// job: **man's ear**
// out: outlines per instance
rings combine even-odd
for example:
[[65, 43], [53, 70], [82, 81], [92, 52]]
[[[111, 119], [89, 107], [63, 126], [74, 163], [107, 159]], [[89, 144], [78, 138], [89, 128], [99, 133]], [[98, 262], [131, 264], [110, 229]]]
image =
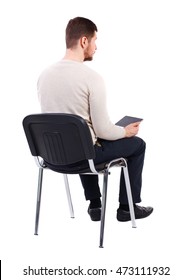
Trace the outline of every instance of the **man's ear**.
[[87, 47], [88, 43], [88, 41], [87, 37], [83, 36], [85, 37], [81, 37], [80, 42], [81, 46], [83, 49]]

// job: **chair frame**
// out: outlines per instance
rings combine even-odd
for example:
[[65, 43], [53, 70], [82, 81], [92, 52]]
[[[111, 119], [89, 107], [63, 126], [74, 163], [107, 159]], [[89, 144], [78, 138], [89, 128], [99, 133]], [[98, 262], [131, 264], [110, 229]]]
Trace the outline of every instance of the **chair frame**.
[[[104, 177], [103, 182], [102, 197], [101, 218], [100, 229], [99, 248], [103, 248], [104, 235], [105, 221], [106, 206], [107, 198], [108, 180], [108, 176], [110, 173], [110, 168], [113, 167], [119, 167], [123, 168], [125, 181], [128, 200], [130, 210], [130, 214], [132, 226], [134, 228], [136, 228], [135, 216], [134, 211], [132, 195], [127, 166], [127, 161], [123, 158], [119, 158], [108, 162], [110, 163], [106, 166], [108, 167], [102, 171], [97, 172], [93, 161], [94, 160], [89, 160], [89, 166], [92, 173], [83, 173], [85, 174], [89, 174], [96, 175], [103, 174]], [[39, 169], [38, 181], [37, 196], [36, 208], [35, 229], [35, 235], [38, 235], [39, 220], [41, 200], [42, 188], [43, 177], [43, 173], [44, 169], [48, 169], [47, 168], [43, 161], [40, 161], [39, 157], [35, 157], [35, 161]], [[64, 173], [63, 175], [64, 177], [65, 188], [67, 197], [70, 215], [71, 218], [74, 218], [74, 210], [71, 195], [68, 179], [68, 175]]]
[[[64, 179], [66, 192], [69, 208], [71, 218], [74, 218], [74, 210], [70, 190], [68, 179], [68, 174], [88, 174], [97, 175], [102, 174], [103, 176], [102, 202], [101, 213], [100, 234], [99, 243], [99, 247], [103, 249], [104, 232], [105, 222], [106, 204], [107, 200], [108, 178], [109, 173], [110, 175], [110, 169], [114, 167], [119, 167], [123, 169], [128, 200], [130, 212], [132, 227], [136, 229], [135, 216], [133, 202], [130, 183], [128, 169], [127, 160], [123, 158], [119, 158], [103, 164], [101, 168], [94, 164], [94, 160], [95, 154], [91, 137], [87, 124], [81, 117], [75, 115], [67, 114], [60, 114], [44, 114], [30, 115], [24, 118], [23, 123], [24, 128], [29, 147], [37, 165], [39, 169], [38, 179], [37, 194], [36, 207], [35, 226], [35, 230], [34, 234], [38, 236], [39, 221], [41, 201], [43, 177], [44, 169], [49, 169], [55, 172], [59, 172], [64, 175]], [[86, 136], [87, 133], [87, 144], [89, 147], [88, 153], [85, 144], [86, 153], [85, 157], [88, 162], [89, 167], [87, 172], [77, 172], [71, 173], [65, 170], [61, 171], [57, 171], [48, 166], [47, 167], [47, 162], [43, 159], [40, 153], [36, 149], [35, 144], [32, 139], [32, 135], [29, 128], [30, 122], [30, 117], [34, 118], [36, 124], [38, 115], [40, 115], [41, 122], [44, 117], [43, 115], [48, 115], [49, 120], [51, 116], [55, 115], [55, 119], [60, 115], [62, 115], [74, 118], [76, 123], [76, 118], [79, 118], [80, 130], [83, 128]], [[86, 141], [86, 138], [83, 137], [84, 141]], [[27, 120], [29, 116], [29, 121]]]

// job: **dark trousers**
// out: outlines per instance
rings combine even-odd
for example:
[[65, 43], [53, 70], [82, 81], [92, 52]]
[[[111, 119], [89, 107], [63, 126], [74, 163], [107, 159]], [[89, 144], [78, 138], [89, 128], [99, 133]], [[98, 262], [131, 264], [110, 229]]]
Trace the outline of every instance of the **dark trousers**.
[[[125, 138], [114, 141], [100, 140], [101, 146], [95, 146], [96, 157], [94, 161], [96, 164], [122, 157], [127, 159], [129, 176], [133, 198], [133, 202], [136, 203], [142, 202], [141, 201], [142, 173], [144, 161], [145, 151], [146, 145], [144, 141], [140, 138], [135, 136], [130, 138]], [[86, 200], [90, 200], [101, 197], [101, 195], [98, 180], [98, 175], [80, 175], [80, 177], [84, 190]], [[120, 182], [119, 197], [119, 202], [123, 204], [128, 204], [125, 182], [123, 170], [121, 172]]]

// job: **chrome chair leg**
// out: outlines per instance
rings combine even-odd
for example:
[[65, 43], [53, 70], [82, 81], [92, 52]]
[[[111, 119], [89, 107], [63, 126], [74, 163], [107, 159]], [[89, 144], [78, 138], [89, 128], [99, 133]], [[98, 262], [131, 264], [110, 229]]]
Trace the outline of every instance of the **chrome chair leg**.
[[106, 202], [107, 196], [107, 188], [108, 178], [108, 174], [109, 174], [107, 170], [104, 174], [103, 188], [102, 195], [102, 200], [101, 217], [100, 234], [100, 240], [99, 247], [102, 248], [103, 248], [104, 229], [105, 221]]
[[70, 213], [71, 218], [74, 218], [74, 211], [72, 202], [70, 190], [69, 185], [68, 178], [67, 174], [62, 174], [64, 175], [65, 187], [67, 196], [68, 202]]
[[39, 221], [40, 209], [41, 199], [42, 187], [43, 173], [43, 169], [41, 166], [39, 169], [38, 183], [37, 194], [36, 210], [35, 226], [35, 233], [33, 234], [38, 235], [38, 229]]
[[134, 228], [136, 228], [135, 218], [134, 209], [132, 197], [131, 187], [130, 185], [129, 176], [127, 168], [127, 166], [122, 167], [123, 169], [125, 181], [127, 194], [129, 206], [131, 219], [133, 229]]

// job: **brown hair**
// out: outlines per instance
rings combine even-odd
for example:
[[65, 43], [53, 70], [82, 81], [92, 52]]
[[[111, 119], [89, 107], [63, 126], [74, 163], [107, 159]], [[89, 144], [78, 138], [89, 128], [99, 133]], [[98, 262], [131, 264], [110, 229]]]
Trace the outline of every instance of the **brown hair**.
[[66, 29], [66, 46], [67, 48], [71, 48], [76, 46], [77, 42], [80, 38], [84, 36], [88, 38], [88, 40], [92, 38], [93, 37], [95, 32], [97, 32], [97, 26], [90, 20], [86, 18], [81, 17], [77, 17], [72, 19], [68, 22]]

